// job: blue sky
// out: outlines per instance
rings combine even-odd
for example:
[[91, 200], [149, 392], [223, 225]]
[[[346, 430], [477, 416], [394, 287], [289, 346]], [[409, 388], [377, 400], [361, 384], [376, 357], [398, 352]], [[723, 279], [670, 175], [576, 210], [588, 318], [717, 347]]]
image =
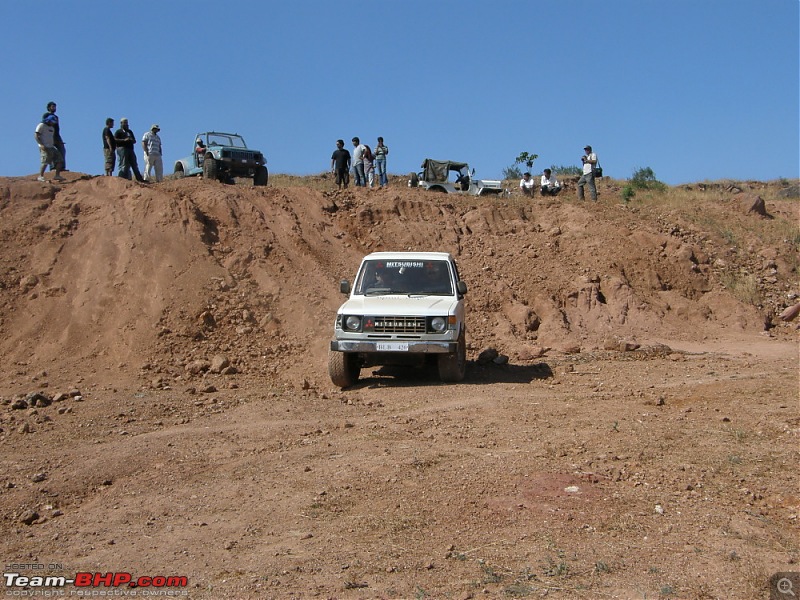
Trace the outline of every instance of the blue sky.
[[166, 173], [171, 173], [174, 160], [189, 153], [195, 132], [207, 130], [234, 131], [266, 153], [270, 173], [311, 174], [328, 170], [336, 139], [358, 136], [372, 147], [380, 134], [390, 148], [389, 173], [415, 172], [425, 157], [470, 162], [480, 177], [495, 178], [523, 151], [539, 154], [534, 171], [553, 165], [578, 165], [584, 144], [592, 144], [607, 175], [625, 179], [638, 167], [652, 167], [658, 179], [673, 184], [730, 178], [765, 180], [800, 177], [800, 5], [797, 0], [469, 0], [289, 1], [79, 0], [42, 4], [23, 0], [0, 1], [3, 94], [0, 118], [5, 141], [0, 148], [0, 176], [31, 175], [38, 170], [38, 152], [32, 133], [49, 100], [57, 101], [69, 169], [97, 175], [103, 171], [101, 132], [106, 117], [128, 117], [138, 140], [152, 123], [160, 123]]

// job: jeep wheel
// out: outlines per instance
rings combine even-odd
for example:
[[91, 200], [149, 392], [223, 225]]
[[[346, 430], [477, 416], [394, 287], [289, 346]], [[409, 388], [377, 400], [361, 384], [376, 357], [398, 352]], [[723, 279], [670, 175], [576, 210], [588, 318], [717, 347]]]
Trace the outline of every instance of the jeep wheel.
[[419, 186], [419, 178], [417, 174], [417, 173], [412, 172], [409, 177], [409, 187], [415, 188]]
[[218, 176], [217, 161], [212, 157], [206, 154], [203, 164], [203, 175], [204, 179], [211, 180], [217, 180]]
[[266, 186], [268, 182], [268, 171], [266, 166], [258, 166], [255, 171], [253, 181], [254, 186]]
[[438, 370], [441, 381], [447, 383], [453, 383], [463, 381], [466, 371], [466, 345], [464, 332], [462, 332], [458, 339], [456, 352], [452, 354], [442, 354], [438, 356]]
[[355, 384], [359, 377], [360, 371], [358, 364], [358, 355], [351, 353], [329, 351], [329, 373], [332, 383], [341, 388], [346, 388]]
[[180, 163], [175, 166], [174, 171], [174, 177], [177, 179], [182, 178], [186, 175], [181, 164], [180, 166]]

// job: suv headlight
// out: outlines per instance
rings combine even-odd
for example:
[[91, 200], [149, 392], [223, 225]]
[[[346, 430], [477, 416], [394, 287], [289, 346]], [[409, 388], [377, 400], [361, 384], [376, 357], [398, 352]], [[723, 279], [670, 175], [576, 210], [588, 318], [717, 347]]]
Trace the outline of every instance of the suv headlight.
[[361, 326], [361, 317], [351, 315], [346, 317], [344, 321], [344, 329], [351, 331], [356, 331], [360, 330]]
[[443, 332], [446, 328], [447, 324], [447, 320], [443, 317], [435, 317], [431, 319], [430, 325], [432, 329], [437, 332]]

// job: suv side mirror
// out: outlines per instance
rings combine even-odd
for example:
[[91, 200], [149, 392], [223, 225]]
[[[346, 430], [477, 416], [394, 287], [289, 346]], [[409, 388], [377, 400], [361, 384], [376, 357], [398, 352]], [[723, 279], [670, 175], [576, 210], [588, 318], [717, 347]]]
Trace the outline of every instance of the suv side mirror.
[[349, 294], [350, 292], [350, 284], [348, 280], [341, 280], [340, 283], [340, 292], [343, 294]]
[[466, 295], [467, 291], [467, 287], [466, 283], [462, 280], [461, 280], [457, 282], [456, 288], [459, 295]]

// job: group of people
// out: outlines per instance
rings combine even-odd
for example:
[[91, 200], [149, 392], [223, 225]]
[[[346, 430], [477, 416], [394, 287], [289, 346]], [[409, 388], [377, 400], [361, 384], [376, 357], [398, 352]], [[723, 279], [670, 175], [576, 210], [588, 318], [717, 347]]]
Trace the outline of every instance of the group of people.
[[378, 137], [376, 145], [374, 150], [367, 145], [361, 144], [359, 137], [353, 137], [351, 141], [354, 148], [352, 156], [346, 148], [343, 139], [336, 140], [336, 148], [331, 157], [331, 170], [335, 175], [336, 183], [339, 189], [346, 189], [349, 184], [351, 170], [352, 172], [355, 186], [373, 188], [376, 184], [383, 187], [388, 185], [387, 166], [387, 158], [389, 151], [382, 137]]
[[[137, 181], [145, 182], [152, 181], [161, 182], [163, 177], [162, 144], [158, 133], [161, 128], [155, 123], [144, 135], [141, 141], [145, 162], [144, 175], [140, 172], [135, 152], [136, 138], [129, 126], [128, 119], [124, 118], [120, 120], [120, 128], [113, 132], [114, 118], [107, 118], [102, 133], [105, 175], [112, 175], [118, 158], [119, 164], [119, 176], [128, 179], [134, 176]], [[40, 149], [40, 168], [38, 180], [45, 181], [44, 175], [48, 165], [55, 173], [53, 180], [64, 181], [61, 172], [67, 170], [65, 165], [66, 149], [61, 135], [59, 119], [56, 114], [57, 104], [51, 101], [46, 106], [46, 111], [36, 128], [34, 136]]]
[[[588, 186], [592, 201], [597, 201], [597, 192], [595, 178], [598, 174], [599, 164], [597, 156], [593, 151], [591, 146], [584, 146], [584, 154], [581, 158], [582, 166], [582, 174], [578, 182], [578, 200], [585, 200], [584, 186]], [[544, 170], [539, 183], [539, 188], [541, 196], [556, 196], [561, 192], [562, 186], [550, 168]], [[534, 196], [536, 183], [529, 172], [525, 172], [520, 182], [520, 188], [523, 195]]]
[[122, 118], [118, 129], [112, 132], [114, 125], [114, 118], [107, 118], [105, 127], [102, 132], [105, 174], [109, 176], [113, 175], [116, 160], [118, 159], [118, 176], [131, 180], [132, 176], [139, 182], [163, 181], [163, 173], [162, 144], [159, 136], [160, 126], [155, 123], [143, 136], [141, 142], [145, 163], [144, 175], [140, 172], [135, 151], [136, 139], [127, 118]]

